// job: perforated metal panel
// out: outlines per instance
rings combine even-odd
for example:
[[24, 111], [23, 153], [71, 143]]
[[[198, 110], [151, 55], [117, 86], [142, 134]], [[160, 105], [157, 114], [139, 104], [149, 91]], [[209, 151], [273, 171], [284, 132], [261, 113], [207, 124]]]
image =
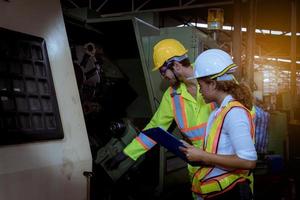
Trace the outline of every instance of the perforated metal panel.
[[63, 138], [63, 132], [51, 73], [45, 42], [42, 38], [1, 28], [0, 29], [0, 116], [0, 144], [14, 144], [39, 140], [58, 139]]

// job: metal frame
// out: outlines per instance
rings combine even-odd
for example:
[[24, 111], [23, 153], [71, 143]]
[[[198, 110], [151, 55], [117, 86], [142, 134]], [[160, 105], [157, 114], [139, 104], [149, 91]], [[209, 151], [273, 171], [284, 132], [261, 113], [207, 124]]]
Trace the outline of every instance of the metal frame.
[[[235, 2], [232, 0], [222, 1], [210, 3], [204, 3], [198, 2], [195, 0], [191, 0], [187, 2], [183, 3], [182, 0], [177, 1], [173, 1], [173, 4], [171, 5], [164, 6], [162, 2], [157, 6], [152, 6], [145, 7], [150, 4], [149, 3], [155, 1], [153, 0], [143, 0], [141, 3], [141, 0], [131, 0], [131, 4], [130, 8], [125, 11], [119, 12], [106, 12], [106, 14], [101, 14], [101, 17], [112, 17], [119, 16], [136, 14], [150, 12], [162, 12], [169, 11], [182, 10], [200, 8], [211, 7], [215, 7], [227, 5], [231, 5]], [[79, 5], [79, 3], [76, 3], [76, 0], [64, 0], [73, 6], [72, 8], [68, 8], [66, 9], [79, 8], [88, 8], [97, 12], [104, 11], [104, 6], [109, 4], [110, 3], [116, 3], [112, 0], [104, 0], [100, 5], [96, 6], [93, 5], [99, 4], [99, 0], [93, 0], [85, 1], [87, 2], [83, 5]], [[139, 4], [136, 3], [139, 2]], [[121, 9], [124, 10], [124, 8]]]

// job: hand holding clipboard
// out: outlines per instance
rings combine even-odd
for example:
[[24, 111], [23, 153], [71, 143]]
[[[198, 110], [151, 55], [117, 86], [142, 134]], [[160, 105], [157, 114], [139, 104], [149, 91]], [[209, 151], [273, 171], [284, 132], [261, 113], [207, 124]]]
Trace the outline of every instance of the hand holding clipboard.
[[180, 158], [188, 163], [193, 166], [198, 166], [202, 164], [199, 162], [191, 161], [187, 158], [185, 152], [184, 154], [184, 149], [186, 149], [188, 143], [184, 144], [186, 142], [182, 141], [178, 140], [178, 139], [168, 132], [159, 127], [156, 128], [153, 128], [143, 131], [143, 135], [144, 134], [149, 137], [155, 141], [159, 144], [166, 148], [171, 152]]

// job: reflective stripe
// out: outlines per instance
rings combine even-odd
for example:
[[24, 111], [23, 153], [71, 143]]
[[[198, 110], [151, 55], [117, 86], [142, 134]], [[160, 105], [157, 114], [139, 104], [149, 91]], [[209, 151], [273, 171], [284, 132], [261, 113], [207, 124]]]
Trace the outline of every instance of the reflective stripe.
[[[192, 188], [193, 192], [201, 194], [204, 197], [210, 196], [222, 193], [232, 188], [237, 182], [244, 181], [247, 177], [250, 181], [252, 177], [249, 176], [249, 170], [238, 170], [227, 172], [218, 168], [212, 167], [201, 167], [195, 174], [193, 178]], [[222, 109], [218, 116], [213, 120], [212, 126], [205, 145], [205, 150], [210, 153], [217, 153], [219, 140], [220, 140], [221, 131], [225, 118], [227, 114], [232, 108], [237, 107], [244, 108], [247, 112], [247, 116], [249, 120], [250, 124], [251, 134], [252, 140], [254, 135], [254, 124], [250, 114], [249, 110], [244, 107], [243, 105], [236, 101], [234, 101], [229, 103], [226, 107]]]
[[144, 134], [142, 133], [141, 132], [137, 138], [136, 138], [139, 143], [147, 150], [152, 148], [156, 143], [156, 142]]
[[216, 134], [209, 134], [205, 146], [206, 151], [214, 153], [216, 153], [217, 149], [217, 145], [219, 141], [220, 137], [221, 129], [223, 124], [224, 118], [217, 117], [217, 119], [215, 119], [215, 123], [217, 123], [217, 125], [213, 126], [211, 126], [211, 130], [210, 131]]
[[[202, 195], [207, 197], [207, 196], [211, 197], [222, 194], [223, 193], [228, 191], [234, 187], [237, 183], [246, 181], [246, 179], [242, 177], [238, 177], [233, 175], [230, 175], [225, 178], [220, 179], [220, 181], [216, 179], [212, 179], [204, 184], [201, 188], [201, 193]], [[228, 179], [236, 180], [232, 182], [226, 188], [222, 188], [222, 185], [226, 185], [228, 181]], [[210, 194], [213, 189], [214, 193], [215, 194]]]
[[206, 122], [201, 124], [200, 125], [188, 128], [181, 129], [182, 132], [186, 132], [194, 130], [203, 128], [206, 129], [207, 122], [206, 124]]
[[176, 89], [172, 88], [171, 87], [170, 93], [172, 94], [170, 94], [172, 98], [172, 102], [174, 110], [174, 113], [175, 119], [179, 128], [182, 129], [187, 127], [188, 126], [186, 116], [185, 110], [185, 106], [182, 98], [181, 95], [177, 94], [177, 93]]
[[206, 131], [205, 127], [201, 128], [200, 128], [193, 130], [185, 132], [185, 134], [191, 141], [200, 140], [204, 140], [205, 134], [205, 129]]
[[189, 127], [188, 126], [186, 112], [184, 111], [186, 111], [184, 102], [182, 96], [180, 96], [179, 100], [180, 98], [180, 102], [182, 113], [181, 111], [182, 115], [183, 123], [183, 128]]
[[203, 123], [199, 125], [191, 127], [188, 127], [187, 118], [185, 110], [185, 105], [182, 96], [178, 94], [175, 88], [172, 88], [170, 91], [172, 99], [173, 111], [174, 109], [174, 114], [177, 124], [180, 129], [181, 132], [185, 134], [193, 143], [199, 141], [199, 145], [203, 146], [203, 142], [205, 137], [206, 127], [206, 123]]

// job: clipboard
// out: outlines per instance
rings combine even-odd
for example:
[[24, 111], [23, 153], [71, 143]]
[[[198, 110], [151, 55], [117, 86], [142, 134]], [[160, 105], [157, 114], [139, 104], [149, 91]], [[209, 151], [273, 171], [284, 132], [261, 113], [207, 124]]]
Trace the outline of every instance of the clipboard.
[[188, 160], [183, 152], [181, 152], [179, 148], [180, 146], [185, 147], [183, 143], [174, 136], [168, 132], [159, 127], [155, 128], [152, 128], [141, 132], [155, 141], [159, 144], [166, 148], [171, 152], [183, 160], [191, 164], [192, 162]]

